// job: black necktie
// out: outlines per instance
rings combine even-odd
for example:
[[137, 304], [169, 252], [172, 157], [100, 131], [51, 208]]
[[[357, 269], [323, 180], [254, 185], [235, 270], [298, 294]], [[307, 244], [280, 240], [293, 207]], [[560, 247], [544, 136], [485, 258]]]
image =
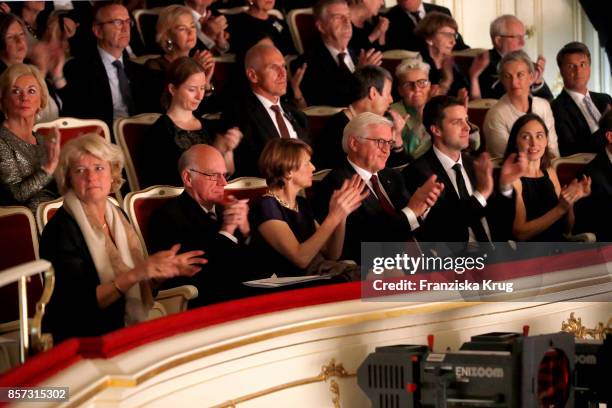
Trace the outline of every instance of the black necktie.
[[338, 55], [338, 60], [339, 68], [344, 71], [345, 71], [350, 74], [351, 74], [351, 71], [345, 61], [345, 56], [346, 58], [347, 54], [346, 52], [340, 52]]
[[118, 79], [119, 85], [119, 89], [125, 104], [128, 108], [128, 113], [131, 115], [135, 114], [133, 102], [131, 94], [130, 83], [128, 78], [125, 72], [122, 62], [119, 60], [115, 60], [112, 64], [117, 70]]
[[[470, 195], [468, 192], [462, 172], [462, 166], [460, 163], [456, 163], [452, 168], [456, 173], [456, 181], [458, 193], [461, 200], [470, 200]], [[470, 227], [474, 233], [477, 241], [482, 242], [491, 242], [484, 228], [480, 219], [478, 219], [470, 224]]]
[[282, 138], [290, 138], [290, 135], [288, 129], [284, 120], [279, 106], [277, 105], [272, 105], [270, 108], [274, 111], [277, 124]]
[[421, 21], [420, 13], [417, 11], [413, 12], [409, 12], [414, 18], [417, 24]]

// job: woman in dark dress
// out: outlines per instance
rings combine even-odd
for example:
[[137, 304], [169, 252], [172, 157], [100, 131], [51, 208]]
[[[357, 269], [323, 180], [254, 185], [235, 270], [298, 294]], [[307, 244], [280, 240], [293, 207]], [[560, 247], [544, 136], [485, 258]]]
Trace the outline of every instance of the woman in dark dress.
[[153, 185], [163, 184], [168, 185], [182, 185], [177, 169], [178, 159], [183, 152], [193, 145], [202, 143], [213, 145], [223, 154], [229, 174], [233, 173], [235, 167], [233, 153], [242, 138], [241, 132], [236, 128], [232, 128], [221, 134], [215, 134], [208, 129], [204, 119], [195, 116], [193, 112], [197, 109], [205, 95], [206, 83], [206, 76], [204, 68], [195, 61], [187, 57], [181, 57], [170, 64], [166, 77], [165, 94], [167, 112], [160, 117], [147, 132], [147, 142], [149, 146], [149, 152], [143, 165], [142, 178], [141, 183], [143, 187]]
[[380, 8], [384, 6], [384, 1], [380, 0], [351, 0], [348, 2], [350, 10], [353, 33], [349, 46], [357, 50], [368, 50], [372, 48], [382, 50], [386, 44], [386, 35], [389, 25], [389, 20], [385, 17], [379, 15]]
[[349, 279], [358, 279], [360, 268], [335, 261], [341, 255], [344, 239], [346, 217], [359, 206], [368, 193], [363, 181], [358, 175], [345, 182], [341, 189], [335, 191], [330, 201], [328, 215], [320, 225], [316, 222], [311, 209], [306, 199], [297, 195], [299, 191], [312, 185], [312, 178], [314, 167], [310, 162], [311, 148], [299, 139], [274, 139], [267, 144], [259, 159], [260, 170], [267, 180], [269, 191], [261, 200], [251, 207], [251, 224], [254, 231], [252, 245], [255, 253], [259, 254], [261, 264], [279, 276], [296, 276], [316, 274], [344, 274]]
[[270, 38], [283, 55], [296, 54], [293, 44], [289, 29], [285, 21], [275, 16], [267, 13], [275, 7], [275, 0], [250, 0], [248, 9], [244, 12], [229, 17], [229, 26], [228, 30], [230, 35], [232, 51], [237, 54], [244, 54], [252, 46], [252, 42], [251, 38], [256, 37], [260, 38], [266, 36]]
[[524, 241], [549, 242], [564, 241], [564, 232], [571, 232], [574, 222], [574, 215], [573, 206], [576, 201], [589, 195], [591, 190], [591, 179], [585, 176], [579, 181], [575, 179], [568, 185], [562, 188], [555, 172], [550, 163], [550, 156], [548, 148], [548, 130], [544, 122], [537, 114], [526, 114], [518, 119], [514, 124], [511, 130], [505, 155], [505, 159], [513, 153], [524, 155], [528, 161], [527, 174], [512, 184], [515, 191], [515, 213], [513, 225], [513, 234], [517, 240]]

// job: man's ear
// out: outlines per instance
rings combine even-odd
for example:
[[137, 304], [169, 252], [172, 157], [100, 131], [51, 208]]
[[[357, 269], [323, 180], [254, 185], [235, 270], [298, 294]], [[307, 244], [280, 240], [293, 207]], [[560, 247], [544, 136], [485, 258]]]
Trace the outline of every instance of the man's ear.
[[245, 72], [249, 82], [254, 84], [258, 83], [258, 77], [256, 72], [252, 67], [248, 67]]
[[436, 125], [437, 124], [432, 124], [429, 129], [431, 134], [434, 138], [441, 138], [442, 136], [442, 132], [441, 128]]
[[375, 86], [371, 86], [368, 91], [368, 97], [371, 101], [372, 100], [379, 95], [380, 95], [378, 91]]
[[325, 32], [322, 22], [320, 20], [316, 20], [315, 23], [315, 25], [320, 34], [324, 34]]
[[495, 50], [501, 49], [501, 45], [502, 37], [500, 36], [494, 36], [492, 41], [495, 49], [497, 49]]
[[175, 95], [176, 91], [176, 86], [175, 88], [174, 84], [169, 83], [171, 84], [168, 84], [168, 91], [172, 97]]
[[184, 187], [188, 187], [191, 188], [192, 186], [191, 178], [191, 174], [189, 170], [187, 169], [183, 169], [181, 172], [181, 179], [183, 183]]
[[95, 21], [92, 25], [92, 31], [94, 35], [98, 40], [102, 39], [103, 35], [102, 29], [102, 25], [98, 24]]
[[606, 131], [605, 136], [606, 139], [608, 144], [612, 144], [612, 130], [608, 130], [610, 131]]

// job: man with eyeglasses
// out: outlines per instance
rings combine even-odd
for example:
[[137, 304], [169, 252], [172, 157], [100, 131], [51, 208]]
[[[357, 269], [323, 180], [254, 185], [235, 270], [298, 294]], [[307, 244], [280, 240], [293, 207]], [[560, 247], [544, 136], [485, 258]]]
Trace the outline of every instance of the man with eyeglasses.
[[587, 46], [579, 42], [569, 42], [557, 53], [557, 61], [563, 81], [564, 88], [555, 100], [550, 104], [554, 117], [560, 154], [566, 156], [583, 152], [599, 152], [604, 145], [604, 140], [598, 133], [599, 127], [598, 123], [604, 113], [612, 107], [612, 98], [608, 95], [587, 90], [591, 72], [591, 55]]
[[[389, 29], [387, 33], [386, 49], [404, 49], [414, 51], [420, 51], [423, 47], [422, 40], [414, 34], [414, 30], [417, 24], [424, 18], [427, 13], [434, 12], [439, 12], [452, 17], [450, 10], [445, 7], [429, 3], [425, 3], [420, 0], [399, 0], [396, 5], [391, 8], [386, 15], [389, 20]], [[462, 50], [470, 47], [464, 43], [462, 36], [458, 33], [454, 50]]]
[[122, 4], [110, 2], [100, 2], [94, 5], [94, 18], [92, 29], [98, 46], [69, 61], [64, 70], [68, 84], [65, 89], [64, 115], [87, 119], [101, 119], [112, 129], [113, 121], [118, 118], [129, 116], [144, 112], [155, 112], [160, 110], [156, 96], [160, 92], [155, 84], [161, 83], [160, 79], [151, 77], [154, 74], [140, 65], [130, 61], [125, 50], [130, 42], [130, 32], [132, 24], [128, 11]]
[[180, 243], [182, 251], [203, 250], [208, 261], [201, 272], [188, 279], [174, 280], [168, 287], [191, 284], [197, 287], [199, 292], [198, 297], [190, 302], [190, 308], [237, 298], [243, 294], [241, 281], [249, 280], [244, 272], [253, 269], [249, 262], [249, 255], [246, 240], [250, 232], [247, 200], [225, 199], [224, 194], [226, 167], [224, 159], [217, 149], [208, 145], [199, 144], [193, 146], [183, 153], [179, 160], [178, 167], [184, 187], [184, 193], [169, 200], [152, 214], [148, 228], [151, 239], [148, 250], [153, 251]]
[[382, 53], [374, 49], [364, 50], [358, 50], [348, 47], [353, 34], [351, 22], [350, 10], [345, 0], [319, 0], [313, 9], [315, 24], [320, 36], [305, 52], [296, 62], [294, 66], [301, 66], [304, 62], [308, 64], [301, 85], [301, 89], [308, 105], [322, 105], [344, 107], [351, 103], [351, 87], [352, 75], [357, 68], [367, 65], [380, 65], [382, 61]]
[[[490, 26], [490, 35], [493, 47], [489, 52], [489, 64], [479, 76], [480, 89], [482, 98], [491, 98], [498, 99], [502, 97], [506, 92], [498, 77], [498, 66], [502, 58], [507, 54], [514, 51], [522, 50], [525, 44], [526, 35], [524, 25], [519, 19], [512, 15], [502, 15], [493, 20]], [[543, 78], [546, 60], [540, 55], [535, 63], [536, 73], [534, 81], [531, 87], [531, 92], [533, 96], [537, 96], [551, 101], [553, 97], [552, 93]]]
[[501, 228], [493, 228], [492, 222], [503, 220], [502, 214], [512, 208], [512, 189], [506, 188], [526, 170], [527, 162], [525, 156], [517, 161], [514, 156], [505, 162], [500, 173], [500, 185], [504, 186], [504, 194], [494, 194], [493, 167], [489, 155], [484, 153], [476, 159], [462, 152], [469, 146], [469, 126], [467, 112], [463, 101], [457, 98], [446, 96], [435, 96], [425, 105], [423, 113], [423, 124], [432, 137], [433, 146], [424, 155], [402, 171], [408, 191], [416, 191], [420, 184], [434, 175], [445, 186], [436, 204], [426, 215], [419, 237], [424, 242], [459, 242], [472, 243], [506, 239], [503, 235], [506, 231]]
[[245, 137], [235, 151], [236, 176], [255, 176], [259, 174], [257, 161], [266, 144], [270, 139], [279, 138], [297, 138], [307, 141], [308, 137], [306, 116], [289, 101], [283, 99], [287, 92], [287, 74], [284, 57], [278, 49], [272, 45], [263, 44], [252, 47], [245, 56], [245, 72], [249, 86], [241, 91], [224, 110], [222, 116], [225, 127], [229, 128], [238, 126]]
[[320, 222], [325, 218], [330, 198], [334, 191], [340, 187], [344, 181], [357, 174], [364, 179], [370, 192], [359, 208], [349, 215], [346, 222], [346, 230], [342, 258], [361, 263], [361, 242], [394, 242], [413, 241], [414, 234], [421, 224], [420, 217], [435, 204], [444, 186], [436, 181], [436, 177], [432, 176], [411, 196], [405, 186], [400, 172], [392, 168], [386, 168], [386, 162], [395, 144], [393, 134], [393, 123], [380, 115], [369, 112], [365, 112], [355, 116], [344, 129], [342, 144], [346, 157], [319, 183], [315, 187], [315, 213]]

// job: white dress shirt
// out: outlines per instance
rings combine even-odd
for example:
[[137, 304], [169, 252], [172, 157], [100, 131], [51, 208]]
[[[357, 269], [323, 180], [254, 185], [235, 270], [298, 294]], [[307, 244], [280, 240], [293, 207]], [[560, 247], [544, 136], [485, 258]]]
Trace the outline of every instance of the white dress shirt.
[[[592, 133], [596, 132], [599, 128], [598, 123], [593, 119], [591, 115], [587, 110], [584, 100], [586, 95], [564, 88], [565, 90], [570, 96], [574, 102], [575, 102], [587, 123]], [[597, 109], [597, 107], [593, 104], [593, 108]]]
[[[462, 162], [462, 158], [461, 154], [456, 162], [441, 151], [435, 146], [433, 146], [434, 153], [440, 162], [450, 180], [457, 195], [460, 196], [457, 184], [457, 173], [452, 167], [458, 162], [461, 166], [461, 171], [468, 194], [476, 198], [483, 208], [488, 204], [486, 200], [479, 191], [474, 191], [469, 177]], [[486, 218], [482, 217], [480, 220], [489, 238], [491, 237], [490, 230]], [[477, 242], [476, 237], [471, 227], [469, 229], [469, 242]]]
[[344, 52], [346, 54], [344, 58], [344, 61], [347, 66], [352, 73], [354, 73], [356, 68], [355, 64], [348, 50], [346, 50], [342, 51], [330, 46], [326, 44], [324, 44], [325, 46], [332, 56], [334, 60], [337, 64], [339, 64], [338, 59], [338, 55], [340, 52]]
[[281, 132], [279, 128], [276, 120], [276, 116], [275, 112], [271, 108], [272, 105], [278, 105], [282, 113], [282, 117], [289, 132], [289, 136], [293, 139], [297, 139], [298, 137], [297, 133], [294, 128], [292, 123], [287, 119], [287, 114], [283, 109], [280, 103], [280, 97], [276, 103], [271, 102], [270, 100], [254, 92], [255, 95], [260, 102], [261, 102], [272, 121], [272, 122], [277, 130], [279, 135], [281, 135]]
[[[375, 197], [377, 197], [374, 191], [371, 180], [373, 173], [370, 172], [356, 165], [352, 161], [347, 159], [349, 163], [354, 169], [359, 176], [363, 179], [370, 190], [370, 193]], [[402, 213], [406, 216], [412, 231], [418, 228], [420, 225], [416, 215], [408, 206], [401, 209]], [[383, 183], [379, 183], [381, 190], [390, 204], [392, 202], [384, 189]]]
[[[105, 69], [107, 75], [112, 97], [113, 109], [113, 120], [122, 117], [129, 117], [128, 105], [126, 104], [120, 91], [117, 68], [111, 64], [117, 59], [113, 56], [98, 46], [98, 51]], [[123, 59], [121, 55], [118, 59], [123, 63]]]
[[[423, 2], [421, 2], [417, 12], [421, 20], [425, 17], [426, 13]], [[416, 18], [410, 12], [406, 11], [406, 12], [415, 25], [419, 24], [418, 23], [416, 20]]]

